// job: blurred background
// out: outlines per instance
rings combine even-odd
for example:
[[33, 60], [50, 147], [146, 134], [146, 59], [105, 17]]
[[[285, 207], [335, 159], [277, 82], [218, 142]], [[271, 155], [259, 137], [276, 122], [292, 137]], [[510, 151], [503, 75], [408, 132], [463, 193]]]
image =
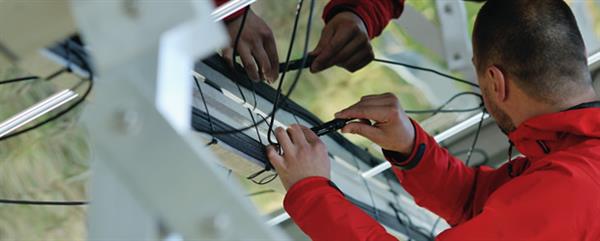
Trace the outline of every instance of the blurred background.
[[[13, 138], [0, 141], [0, 198], [36, 200], [87, 200], [86, 185], [90, 175], [89, 164], [90, 148], [85, 128], [78, 121], [81, 111], [81, 107], [62, 118], [32, 132]], [[450, 96], [461, 91], [471, 90], [466, 86], [430, 74], [379, 63], [373, 63], [352, 74], [343, 69], [334, 67], [318, 74], [304, 72], [298, 85], [291, 98], [323, 120], [332, 119], [335, 112], [356, 102], [363, 95], [391, 92], [399, 96], [404, 109], [414, 110], [434, 108]], [[83, 240], [86, 236], [86, 207], [0, 205], [0, 240]], [[398, 24], [390, 24], [382, 36], [373, 41], [376, 57], [384, 59], [399, 59], [409, 63], [444, 71], [443, 57], [435, 54], [408, 36]], [[0, 86], [0, 119], [5, 119], [65, 87], [70, 87], [79, 80], [59, 76], [51, 81], [39, 80]], [[275, 35], [280, 56], [284, 55], [288, 48], [296, 0], [259, 0], [251, 8], [271, 26]], [[240, 181], [261, 213], [270, 214], [281, 209], [283, 194], [264, 189], [232, 173], [232, 178]], [[413, 115], [414, 119], [419, 120], [430, 133], [435, 134], [473, 115], [474, 113], [459, 114]], [[408, 4], [438, 25], [433, 0], [407, 0]], [[311, 49], [316, 46], [323, 24], [320, 17], [327, 0], [317, 0], [315, 20], [311, 30]], [[600, 36], [600, 7], [594, 1], [582, 1], [577, 4], [586, 8], [595, 24], [594, 36]], [[6, 65], [0, 67], [0, 79], [7, 79], [28, 75], [25, 70]], [[468, 23], [471, 30], [477, 12], [482, 4], [466, 2]], [[369, 149], [374, 154], [380, 156], [379, 149], [363, 139], [353, 136], [346, 136], [355, 143]], [[466, 97], [452, 107], [468, 108], [479, 106], [478, 99]], [[40, 64], [34, 61], [32, 65], [52, 72], [61, 67], [51, 64]], [[301, 57], [302, 38], [298, 38], [293, 54], [293, 59]], [[305, 21], [301, 21], [299, 32], [301, 37], [306, 29]], [[459, 77], [464, 77], [457, 73], [449, 73]], [[304, 14], [309, 5], [305, 3]], [[567, 1], [572, 5], [576, 1]]]

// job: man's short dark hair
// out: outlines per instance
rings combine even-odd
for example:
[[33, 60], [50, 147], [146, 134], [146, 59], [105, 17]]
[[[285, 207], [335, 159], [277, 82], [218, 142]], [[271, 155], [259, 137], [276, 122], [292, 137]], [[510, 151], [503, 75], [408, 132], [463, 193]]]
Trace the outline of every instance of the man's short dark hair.
[[500, 68], [506, 75], [515, 80], [516, 84], [529, 94], [544, 102], [555, 103], [571, 96], [591, 84], [591, 79], [587, 65], [587, 59], [585, 46], [574, 16], [567, 4], [561, 0], [488, 0], [482, 7], [477, 17], [473, 36], [476, 67], [479, 72], [484, 71], [489, 65], [494, 65]]

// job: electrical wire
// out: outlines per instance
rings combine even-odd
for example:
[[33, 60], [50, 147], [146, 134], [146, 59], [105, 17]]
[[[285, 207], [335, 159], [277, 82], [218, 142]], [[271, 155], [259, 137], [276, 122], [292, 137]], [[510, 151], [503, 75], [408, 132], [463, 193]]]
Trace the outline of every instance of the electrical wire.
[[[232, 55], [232, 61], [235, 66], [236, 62], [236, 57], [238, 52], [238, 48], [242, 33], [244, 29], [249, 11], [251, 7], [246, 7], [243, 14], [240, 26], [236, 35], [233, 48]], [[257, 108], [257, 100], [253, 81], [249, 81], [253, 91], [253, 97], [254, 101], [253, 110], [247, 109], [258, 137], [260, 143], [262, 144], [262, 142], [259, 131], [258, 126], [254, 117], [253, 111]], [[248, 102], [237, 80], [234, 80], [235, 83], [244, 103]], [[239, 74], [235, 67], [232, 70], [237, 79], [242, 79]], [[215, 131], [212, 128], [211, 131]]]
[[27, 205], [41, 205], [60, 206], [74, 206], [87, 205], [89, 201], [40, 201], [20, 200], [0, 199], [0, 204], [6, 204]]
[[[205, 109], [208, 119], [209, 124], [209, 128], [212, 130], [210, 131], [214, 131], [214, 126], [212, 121], [212, 117], [210, 114], [207, 103], [205, 98], [201, 87], [196, 76], [193, 76], [194, 81], [199, 92]], [[206, 144], [205, 146], [210, 146], [218, 143], [218, 140], [213, 136], [211, 136], [211, 141]]]
[[264, 190], [251, 193], [245, 195], [248, 197], [261, 195], [271, 193], [275, 193], [275, 190], [271, 189], [267, 189], [269, 190]]
[[[238, 29], [234, 43], [232, 54], [232, 61], [234, 64], [234, 68], [233, 66], [232, 71], [236, 76], [237, 77], [239, 77], [239, 73], [235, 70], [237, 51], [238, 53], [238, 48], [241, 37], [241, 35], [244, 29], [246, 21], [249, 11], [249, 7], [246, 7], [242, 16], [242, 18], [239, 29]], [[235, 83], [244, 103], [248, 103], [247, 102], [246, 98], [238, 82], [238, 80], [234, 80]], [[242, 78], [237, 78], [240, 79]]]
[[433, 69], [429, 68], [422, 67], [409, 64], [396, 61], [380, 59], [376, 58], [375, 57], [374, 61], [389, 64], [403, 66], [405, 67], [414, 69], [428, 72], [433, 73], [438, 75], [458, 82], [477, 88], [480, 86], [476, 84], [463, 79], [458, 78], [438, 71]]
[[[389, 202], [388, 204], [393, 211], [398, 222], [405, 225], [406, 232], [406, 236], [408, 236], [408, 241], [412, 241], [412, 237], [410, 235], [411, 228], [413, 225], [409, 215], [402, 211], [393, 204], [395, 203]], [[405, 217], [407, 221], [405, 222], [401, 219], [399, 214], [403, 214]]]
[[378, 222], [379, 220], [379, 212], [376, 206], [372, 191], [366, 179], [366, 178], [361, 175], [362, 174], [359, 162], [356, 158], [357, 154], [355, 149], [351, 149], [350, 151], [352, 155], [352, 159], [355, 165], [356, 170], [357, 168], [357, 173], [363, 183], [368, 194], [374, 211], [375, 218]]
[[22, 77], [11, 79], [0, 81], [0, 85], [12, 83], [25, 81], [32, 80], [36, 80], [40, 78], [37, 76], [25, 76], [27, 77]]
[[[473, 154], [478, 153], [480, 156], [481, 154], [482, 159], [481, 163], [478, 163], [477, 166], [486, 165], [490, 160], [488, 153], [483, 150], [478, 148], [474, 148], [472, 151]], [[470, 149], [471, 148], [462, 150], [452, 153], [452, 155], [457, 156], [463, 155], [464, 154], [468, 154], [468, 153]]]
[[[84, 67], [88, 72], [89, 76], [87, 80], [89, 81], [88, 87], [82, 96], [82, 97], [78, 98], [75, 102], [66, 108], [60, 111], [54, 115], [40, 122], [28, 127], [11, 133], [4, 136], [0, 137], [0, 141], [2, 141], [29, 132], [45, 125], [65, 115], [84, 102], [90, 93], [93, 88], [93, 74], [92, 70], [89, 65], [82, 56], [75, 52], [73, 52], [73, 55], [80, 59], [84, 65]], [[57, 72], [64, 73], [63, 68]]]
[[[92, 90], [93, 84], [93, 73], [91, 68], [85, 59], [79, 54], [73, 52], [73, 55], [80, 59], [88, 72], [89, 76], [88, 80], [89, 84], [87, 89], [81, 98], [79, 98], [76, 102], [53, 116], [48, 118], [43, 121], [22, 130], [10, 134], [0, 138], [0, 141], [26, 133], [42, 126], [50, 122], [59, 118], [72, 110], [83, 102]], [[47, 201], [25, 200], [0, 199], [0, 204], [30, 205], [59, 206], [76, 206], [87, 205], [89, 201]], [[54, 78], [65, 72], [70, 70], [70, 58], [67, 58], [68, 66], [54, 73], [45, 79], [49, 80]], [[81, 82], [72, 88], [78, 88]], [[71, 52], [67, 45], [66, 51]], [[24, 81], [26, 78], [20, 78], [20, 81]], [[19, 82], [12, 79], [10, 83], [15, 82]]]
[[[484, 106], [482, 97], [479, 93], [467, 91], [463, 92], [461, 92], [456, 94], [443, 103], [441, 106], [435, 109], [427, 110], [406, 110], [404, 111], [408, 114], [430, 114], [435, 115], [439, 113], [451, 113], [470, 112], [475, 111], [480, 109]], [[480, 102], [479, 106], [470, 108], [460, 109], [443, 109], [447, 106], [453, 101], [459, 97], [463, 96], [467, 96], [465, 95], [471, 95], [476, 97], [479, 98]]]
[[[267, 140], [272, 145], [277, 145], [277, 143], [272, 140], [272, 136], [276, 112], [280, 107], [280, 101], [285, 103], [285, 102], [294, 89], [298, 81], [303, 69], [299, 69], [296, 74], [291, 86], [288, 90], [286, 95], [284, 95], [282, 90], [286, 72], [281, 74], [276, 93], [275, 99], [273, 103], [273, 108], [270, 114], [261, 121], [255, 122], [252, 126], [256, 127], [264, 121], [266, 121], [271, 118], [267, 132]], [[285, 62], [287, 67], [289, 65], [297, 31], [300, 14], [304, 0], [299, 0], [297, 6], [292, 35]], [[256, 184], [263, 185], [275, 180], [278, 175], [277, 173], [270, 174], [257, 181], [256, 182], [255, 178], [272, 169], [271, 163], [266, 163], [265, 168], [247, 177], [250, 180]], [[310, 32], [312, 24], [312, 18], [314, 11], [315, 0], [311, 0], [307, 25], [304, 48], [303, 51], [302, 64], [304, 65], [306, 61], [310, 36]]]
[[[269, 183], [275, 180], [275, 178], [279, 176], [276, 172], [268, 175], [264, 177], [257, 181], [255, 178], [268, 171], [272, 169], [271, 163], [267, 162], [264, 168], [255, 173], [254, 173], [247, 177], [247, 179], [258, 185], [264, 185]], [[266, 118], [260, 115], [257, 116], [261, 117], [266, 122]], [[260, 134], [259, 137], [260, 139]], [[262, 145], [262, 140], [261, 143]]]
[[481, 130], [482, 125], [485, 118], [486, 113], [485, 110], [484, 110], [481, 116], [481, 118], [478, 124], [478, 126], [471, 146], [467, 155], [466, 161], [465, 162], [466, 166], [469, 166], [469, 161], [470, 163], [471, 158], [479, 137]]
[[[292, 30], [290, 43], [288, 49], [285, 62], [285, 65], [288, 66], [290, 61], [292, 52], [292, 48], [294, 44], [297, 32], [297, 29], [300, 16], [300, 12], [304, 0], [299, 0], [297, 5], [296, 10], [293, 28]], [[268, 122], [268, 119], [272, 117], [274, 113], [271, 112], [262, 120], [251, 125], [240, 128], [220, 131], [216, 131], [212, 132], [208, 130], [198, 130], [199, 132], [203, 132], [212, 135], [217, 135], [236, 134], [250, 129], [254, 127], [263, 123]], [[279, 84], [277, 90], [278, 93], [280, 93], [282, 88], [282, 82], [285, 77], [285, 71], [280, 76]], [[288, 91], [287, 96], [291, 95], [291, 91]]]
[[435, 236], [435, 230], [437, 226], [441, 220], [441, 217], [438, 217], [432, 226], [431, 230], [430, 231], [430, 236], [434, 238]]
[[[308, 14], [304, 46], [302, 57], [301, 66], [303, 66], [306, 64], [308, 53], [308, 48], [310, 39], [310, 35], [312, 24], [312, 20], [314, 12], [315, 4], [315, 0], [311, 0]], [[284, 77], [284, 71], [281, 78], [278, 86], [277, 93], [274, 103], [272, 112], [271, 121], [269, 124], [268, 133], [273, 132], [273, 128], [275, 119], [275, 116], [280, 104], [279, 99], [282, 98], [282, 88]], [[296, 75], [287, 93], [287, 95], [283, 96], [282, 102], [286, 102], [288, 97], [289, 97], [297, 84], [301, 75], [303, 68], [299, 68], [296, 73]], [[290, 48], [288, 50], [288, 54], [286, 58], [286, 70], [289, 66], [289, 61], [291, 56], [291, 52], [293, 45], [293, 39], [296, 36], [292, 36], [292, 40], [290, 44]], [[297, 11], [298, 16], [299, 14], [304, 0], [300, 0]], [[269, 143], [277, 145], [277, 143], [272, 140], [271, 135], [267, 135]], [[296, 21], [294, 28], [296, 28], [297, 23]]]

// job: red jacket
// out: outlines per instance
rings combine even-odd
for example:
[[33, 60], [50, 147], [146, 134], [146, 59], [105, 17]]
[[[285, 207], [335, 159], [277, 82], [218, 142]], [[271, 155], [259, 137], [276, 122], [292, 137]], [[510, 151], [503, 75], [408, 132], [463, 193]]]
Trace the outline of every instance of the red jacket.
[[[350, 11], [355, 13], [362, 19], [366, 26], [370, 37], [372, 38], [379, 35], [391, 19], [399, 17], [402, 12], [404, 0], [331, 0], [324, 9], [323, 14], [323, 18], [326, 22], [337, 13], [344, 11]], [[225, 19], [225, 21], [230, 21], [242, 15], [244, 11], [238, 11]], [[230, 0], [214, 0], [216, 5], [219, 6], [229, 1]]]
[[[451, 155], [413, 121], [416, 131], [416, 143], [412, 155], [402, 161], [397, 153], [386, 152], [386, 157], [396, 166], [394, 170], [403, 186], [414, 198], [417, 204], [432, 211], [445, 219], [453, 227], [439, 234], [437, 240], [600, 240], [600, 103], [593, 107], [585, 106], [561, 112], [543, 115], [527, 120], [508, 136], [511, 141], [524, 157], [517, 157], [496, 170], [486, 167], [470, 168]], [[346, 200], [339, 191], [328, 184], [326, 179], [311, 177], [300, 181], [291, 187], [284, 201], [284, 207], [298, 226], [314, 240], [394, 240], [376, 221]]]

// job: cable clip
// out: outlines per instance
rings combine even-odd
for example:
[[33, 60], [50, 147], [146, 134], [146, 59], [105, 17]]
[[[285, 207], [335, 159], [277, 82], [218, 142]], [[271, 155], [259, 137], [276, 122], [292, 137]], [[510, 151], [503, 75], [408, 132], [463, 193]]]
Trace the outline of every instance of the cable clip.
[[328, 134], [336, 131], [340, 129], [351, 123], [362, 123], [366, 124], [371, 125], [371, 121], [370, 121], [366, 119], [335, 119], [331, 121], [330, 121], [318, 126], [316, 126], [310, 129], [318, 136], [320, 136]]

